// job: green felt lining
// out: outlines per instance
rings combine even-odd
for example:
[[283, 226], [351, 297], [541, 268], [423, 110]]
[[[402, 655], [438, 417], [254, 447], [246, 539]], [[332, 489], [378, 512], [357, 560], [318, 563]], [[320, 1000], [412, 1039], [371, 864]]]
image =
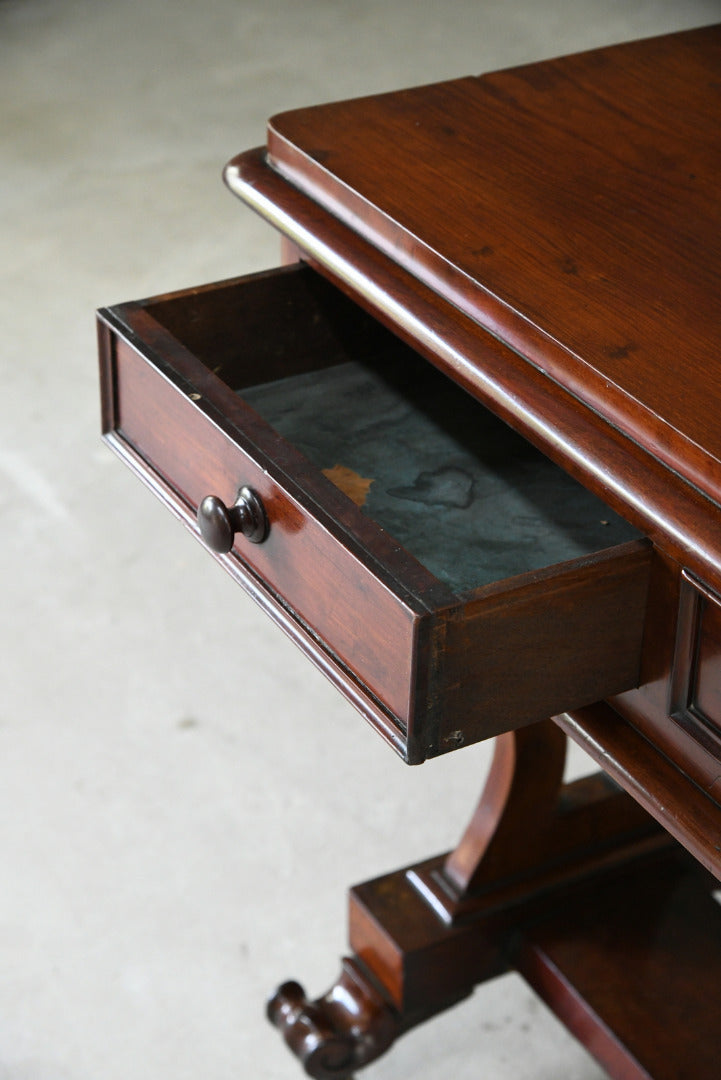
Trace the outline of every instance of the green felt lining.
[[298, 447], [322, 471], [340, 465], [372, 481], [362, 509], [441, 580], [459, 592], [622, 543], [639, 535], [631, 526], [458, 387], [426, 363], [395, 363], [392, 357], [372, 363], [351, 362], [242, 390], [243, 397], [282, 435]]

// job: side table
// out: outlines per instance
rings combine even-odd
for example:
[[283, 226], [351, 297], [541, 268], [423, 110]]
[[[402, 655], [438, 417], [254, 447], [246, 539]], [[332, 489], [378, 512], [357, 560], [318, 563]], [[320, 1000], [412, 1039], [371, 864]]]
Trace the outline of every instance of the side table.
[[[721, 324], [721, 27], [711, 27], [420, 88], [289, 112], [270, 121], [267, 147], [240, 155], [226, 167], [226, 183], [283, 235], [284, 266], [270, 272], [104, 309], [98, 314], [104, 430], [106, 440], [325, 673], [400, 756], [411, 765], [495, 735], [493, 767], [468, 828], [454, 851], [355, 887], [350, 892], [350, 950], [335, 986], [312, 1002], [296, 981], [281, 985], [268, 1013], [310, 1076], [347, 1078], [388, 1049], [396, 1037], [471, 993], [475, 984], [517, 969], [616, 1080], [713, 1080], [721, 1053], [721, 910], [716, 900], [721, 867]], [[562, 764], [569, 735], [599, 763], [602, 773], [564, 785]]]

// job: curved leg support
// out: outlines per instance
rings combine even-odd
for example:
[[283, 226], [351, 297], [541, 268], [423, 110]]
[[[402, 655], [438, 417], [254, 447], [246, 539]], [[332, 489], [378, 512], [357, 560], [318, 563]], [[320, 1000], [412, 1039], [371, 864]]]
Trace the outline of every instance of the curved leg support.
[[310, 1002], [297, 982], [283, 984], [269, 1003], [268, 1015], [311, 1078], [347, 1080], [359, 1069], [382, 1055], [400, 1034], [472, 993], [474, 986], [509, 969], [520, 926], [563, 904], [570, 888], [657, 851], [669, 842], [651, 819], [625, 794], [595, 776], [563, 785], [565, 736], [551, 720], [499, 737], [494, 759], [479, 805], [457, 848], [452, 852], [354, 887], [350, 894], [350, 943], [354, 956], [344, 960], [340, 978], [323, 997]]
[[318, 1080], [348, 1080], [356, 1070], [370, 1063], [386, 1051], [400, 1032], [400, 1017], [365, 975], [356, 959], [344, 959], [340, 978], [325, 995], [314, 1001], [308, 1000], [302, 987], [296, 982], [287, 982], [280, 987], [268, 1003], [268, 1018], [281, 1032], [288, 1046], [303, 1064], [306, 1074]]

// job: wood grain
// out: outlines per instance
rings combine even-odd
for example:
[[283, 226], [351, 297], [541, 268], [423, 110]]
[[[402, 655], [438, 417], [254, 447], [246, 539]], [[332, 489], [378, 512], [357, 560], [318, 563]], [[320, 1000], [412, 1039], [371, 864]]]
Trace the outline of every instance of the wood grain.
[[638, 684], [651, 547], [642, 539], [456, 594], [363, 512], [243, 400], [242, 386], [293, 374], [296, 363], [302, 373], [372, 351], [392, 350], [396, 357], [409, 350], [308, 268], [298, 267], [119, 307], [101, 314], [102, 334], [114, 329], [104, 347], [105, 427], [134, 455], [149, 484], [174, 491], [188, 521], [208, 494], [231, 506], [240, 486], [247, 483], [261, 498], [271, 526], [266, 541], [256, 545], [236, 536], [230, 567], [235, 576], [245, 567], [316, 641], [324, 669], [329, 657], [348, 673], [352, 698], [375, 725], [382, 710], [381, 731], [387, 736], [389, 722], [396, 732], [392, 741], [412, 764]]
[[720, 408], [717, 287], [721, 268], [721, 28], [715, 27], [607, 48], [497, 73], [281, 114], [269, 122], [268, 151], [273, 168], [396, 262], [525, 357], [714, 498], [721, 496], [721, 435], [715, 420]]

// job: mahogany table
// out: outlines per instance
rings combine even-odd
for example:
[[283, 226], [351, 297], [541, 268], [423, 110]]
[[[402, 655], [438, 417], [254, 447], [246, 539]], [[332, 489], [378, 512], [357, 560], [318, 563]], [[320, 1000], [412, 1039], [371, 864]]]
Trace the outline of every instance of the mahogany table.
[[[312, 1077], [347, 1077], [388, 1049], [398, 1035], [466, 996], [480, 982], [515, 968], [617, 1080], [712, 1080], [721, 1059], [721, 910], [716, 899], [721, 858], [721, 27], [711, 27], [451, 82], [291, 112], [271, 120], [266, 148], [242, 154], [225, 170], [228, 186], [284, 236], [284, 265], [278, 270], [103, 310], [99, 315], [104, 430], [107, 440], [342, 691], [389, 744], [411, 764], [496, 735], [495, 759], [478, 807], [456, 850], [350, 890], [350, 955], [329, 994], [310, 1003], [298, 983], [285, 983], [272, 998], [268, 1013]], [[566, 736], [578, 741], [603, 769], [597, 776], [563, 784]]]

